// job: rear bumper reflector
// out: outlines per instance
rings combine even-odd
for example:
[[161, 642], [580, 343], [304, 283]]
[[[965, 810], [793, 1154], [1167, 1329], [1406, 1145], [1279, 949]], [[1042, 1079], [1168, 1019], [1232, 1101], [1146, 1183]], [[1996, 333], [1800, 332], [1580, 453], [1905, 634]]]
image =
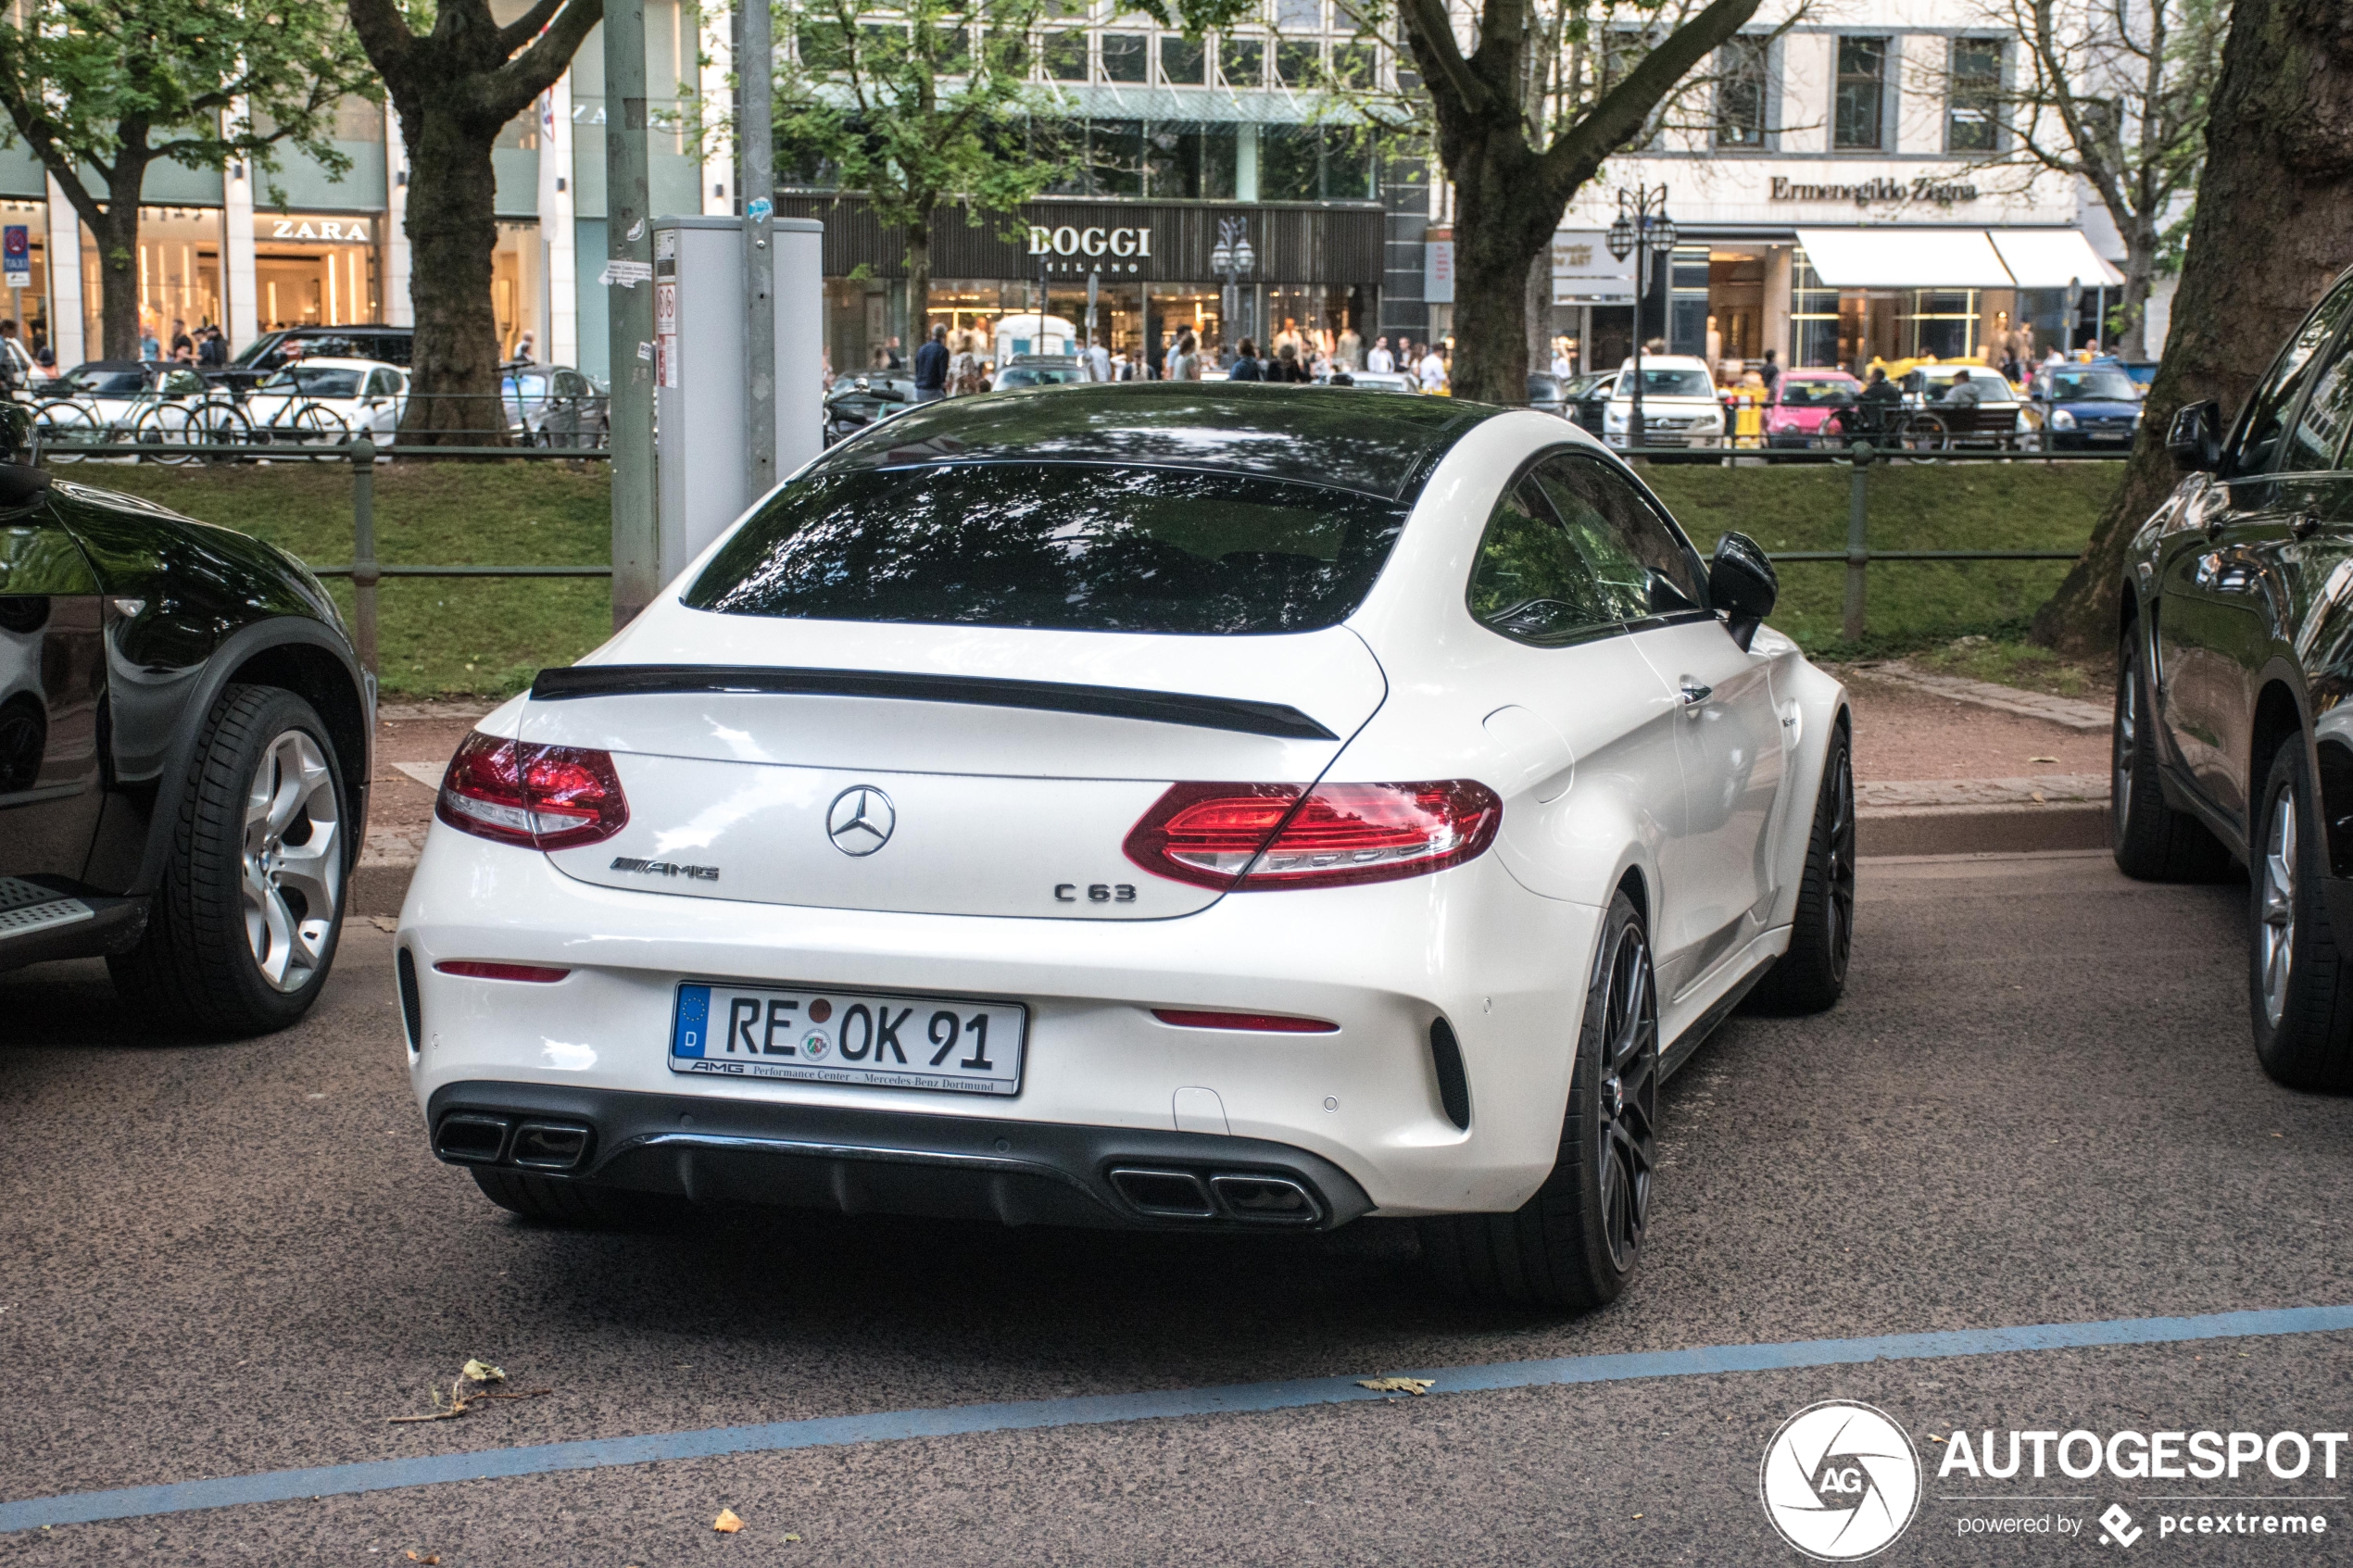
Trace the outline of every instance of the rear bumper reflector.
[[1163, 1023], [1189, 1028], [1276, 1033], [1337, 1033], [1338, 1023], [1312, 1018], [1252, 1013], [1154, 1008], [1152, 1015]]
[[443, 960], [434, 963], [435, 972], [463, 977], [541, 984], [549, 984], [563, 980], [571, 973], [570, 969], [507, 962], [474, 960]]

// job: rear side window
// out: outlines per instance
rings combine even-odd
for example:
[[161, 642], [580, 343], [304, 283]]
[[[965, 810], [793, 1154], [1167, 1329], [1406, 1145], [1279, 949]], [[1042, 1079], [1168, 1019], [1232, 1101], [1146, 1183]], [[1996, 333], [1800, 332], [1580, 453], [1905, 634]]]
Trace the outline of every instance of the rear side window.
[[732, 537], [682, 597], [688, 607], [727, 613], [825, 620], [1170, 633], [1273, 633], [1336, 625], [1361, 604], [1403, 528], [1406, 508], [1358, 493], [1239, 476], [1136, 466], [950, 463], [816, 475], [785, 487]]

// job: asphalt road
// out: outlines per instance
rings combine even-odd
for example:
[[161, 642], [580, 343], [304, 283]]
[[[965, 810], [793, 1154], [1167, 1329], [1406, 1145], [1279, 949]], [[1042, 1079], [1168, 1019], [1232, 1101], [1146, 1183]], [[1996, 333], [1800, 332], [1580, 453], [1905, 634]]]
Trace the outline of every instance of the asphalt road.
[[[1815, 1400], [1860, 1399], [1886, 1410], [1930, 1457], [1918, 1518], [1880, 1562], [2011, 1563], [2099, 1550], [2097, 1513], [2120, 1500], [2147, 1530], [2129, 1555], [2195, 1562], [2353, 1561], [2353, 1479], [2158, 1484], [1938, 1478], [1935, 1438], [1959, 1428], [2346, 1430], [2353, 1417], [2353, 1335], [2316, 1334], [1450, 1393], [1444, 1369], [1532, 1358], [2353, 1303], [2351, 1100], [2292, 1095], [2260, 1076], [2246, 1041], [2240, 933], [2244, 887], [2139, 887], [2094, 856], [1868, 864], [1849, 998], [1823, 1019], [1735, 1021], [1667, 1091], [1665, 1169], [1643, 1277], [1614, 1309], [1570, 1322], [1464, 1306], [1424, 1287], [1406, 1229], [1369, 1223], [1325, 1242], [1185, 1240], [739, 1214], [666, 1235], [573, 1234], [518, 1223], [428, 1156], [400, 1062], [387, 935], [356, 922], [327, 998], [300, 1030], [245, 1046], [158, 1044], [118, 1008], [97, 965], [54, 965], [0, 978], [0, 1501], [313, 1465], [819, 1416], [1429, 1368], [1439, 1386], [1423, 1399], [756, 1453], [229, 1508], [0, 1535], [0, 1562], [143, 1562], [536, 1563], [1794, 1563], [1757, 1500], [1758, 1461], [1779, 1425]], [[388, 1425], [477, 1354], [547, 1394], [434, 1424]], [[2322, 1512], [2334, 1533], [2318, 1539], [2158, 1537], [2164, 1508]], [[1961, 1538], [1963, 1518], [2076, 1520], [2081, 1535]], [[2157, 1494], [2293, 1496], [2295, 1502], [2149, 1504]], [[723, 1505], [747, 1523], [732, 1537], [709, 1528]]]

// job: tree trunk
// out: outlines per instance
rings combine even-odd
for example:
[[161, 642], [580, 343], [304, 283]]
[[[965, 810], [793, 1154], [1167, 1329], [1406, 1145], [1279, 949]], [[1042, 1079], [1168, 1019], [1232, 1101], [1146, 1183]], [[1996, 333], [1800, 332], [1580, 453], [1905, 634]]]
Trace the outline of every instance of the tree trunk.
[[100, 282], [101, 358], [111, 360], [134, 360], [140, 358], [141, 334], [137, 240], [139, 205], [135, 195], [128, 199], [114, 194], [99, 221], [92, 226]]
[[[497, 241], [495, 169], [491, 154], [498, 126], [479, 129], [429, 102], [401, 115], [410, 174], [404, 225], [412, 249], [411, 298], [415, 325], [411, 383], [431, 390], [420, 396], [413, 390], [402, 415], [400, 441], [465, 445], [507, 444], [509, 432], [498, 383], [501, 351], [492, 298], [493, 257]], [[623, 360], [622, 345], [615, 345], [615, 364]]]
[[2187, 403], [2215, 397], [2230, 420], [2288, 335], [2344, 263], [2353, 234], [2353, 36], [2339, 0], [2237, 0], [2208, 126], [2208, 157], [2167, 347], [2122, 483], [2097, 523], [2085, 553], [2032, 621], [2035, 639], [2078, 656], [2107, 654], [2117, 646], [2120, 581], [2129, 543], [2144, 520], [2174, 488], [2180, 478], [2163, 445], [2173, 413]]
[[1534, 179], [1533, 162], [1515, 119], [1487, 138], [1484, 147], [1466, 147], [1471, 156], [1456, 159], [1454, 358], [1451, 376], [1453, 395], [1509, 406], [1525, 406], [1530, 357], [1527, 302], [1531, 267], [1549, 245], [1559, 212], [1529, 196]]
[[907, 300], [909, 362], [912, 367], [913, 351], [928, 340], [928, 296], [932, 274], [930, 238], [932, 208], [927, 203], [921, 210], [921, 215], [905, 226], [904, 258], [908, 272]]

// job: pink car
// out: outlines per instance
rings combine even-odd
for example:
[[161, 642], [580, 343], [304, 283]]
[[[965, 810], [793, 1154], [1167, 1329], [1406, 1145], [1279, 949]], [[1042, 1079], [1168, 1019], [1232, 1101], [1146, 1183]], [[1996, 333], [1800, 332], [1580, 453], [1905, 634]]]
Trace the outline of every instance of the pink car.
[[1836, 410], [1853, 407], [1863, 389], [1860, 383], [1846, 371], [1825, 369], [1792, 369], [1783, 371], [1775, 383], [1764, 413], [1764, 432], [1768, 446], [1803, 448], [1816, 444], [1818, 436], [1840, 445], [1834, 433], [1824, 430], [1826, 422]]

